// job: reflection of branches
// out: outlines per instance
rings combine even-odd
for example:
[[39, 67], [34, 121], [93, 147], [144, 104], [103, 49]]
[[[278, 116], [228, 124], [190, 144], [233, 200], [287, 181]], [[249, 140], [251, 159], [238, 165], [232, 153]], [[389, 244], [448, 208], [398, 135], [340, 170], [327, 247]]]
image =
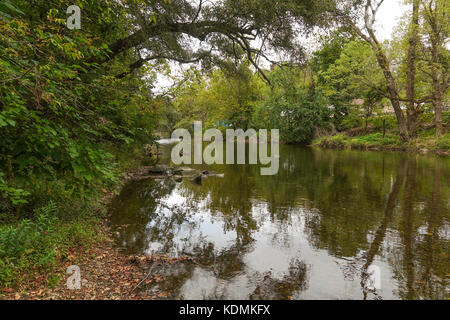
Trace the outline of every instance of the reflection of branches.
[[369, 267], [373, 262], [375, 257], [378, 253], [381, 245], [386, 235], [387, 227], [392, 220], [394, 210], [400, 190], [404, 182], [406, 165], [405, 161], [402, 161], [397, 170], [397, 176], [391, 191], [389, 195], [384, 213], [384, 217], [381, 224], [376, 231], [374, 240], [372, 242], [368, 250], [357, 258], [350, 260], [347, 264], [343, 266], [344, 277], [348, 278], [357, 273], [359, 268], [361, 271], [361, 285], [364, 299], [367, 299], [367, 294], [370, 290], [373, 294], [377, 293], [367, 287], [367, 281], [370, 275], [368, 272]]
[[215, 249], [214, 244], [210, 243], [200, 246], [195, 249], [194, 254], [195, 258], [199, 265], [210, 267], [216, 278], [221, 279], [229, 279], [245, 269], [245, 264], [242, 259], [249, 250], [250, 248], [246, 246], [240, 246], [238, 243], [231, 247], [218, 252]]
[[296, 259], [291, 261], [288, 271], [281, 279], [273, 278], [271, 270], [261, 275], [257, 273], [257, 277], [263, 276], [263, 278], [250, 295], [249, 299], [284, 299], [282, 300], [290, 299], [297, 292], [305, 290], [307, 287], [307, 266], [303, 261]]
[[158, 182], [153, 180], [143, 180], [141, 181], [134, 181], [124, 186], [120, 195], [113, 200], [110, 207], [111, 217], [111, 223], [119, 229], [126, 225], [127, 227], [121, 231], [118, 240], [124, 244], [127, 249], [133, 252], [141, 252], [146, 249], [150, 240], [147, 228], [149, 222], [154, 220], [155, 216], [155, 211], [159, 202], [155, 200], [163, 197], [172, 192], [175, 184], [169, 181]]
[[[414, 205], [422, 195], [418, 195], [416, 191], [419, 185], [416, 181], [416, 173], [417, 167], [413, 161], [408, 168], [403, 201], [400, 233], [402, 242], [400, 247], [391, 254], [394, 276], [398, 284], [397, 295], [403, 299], [445, 299], [448, 292], [448, 284], [445, 279], [447, 271], [446, 267], [448, 263], [448, 239], [440, 239], [439, 226], [445, 226], [441, 214], [446, 212], [440, 201], [441, 192], [440, 180], [443, 172], [438, 168], [434, 168], [434, 175], [429, 175], [431, 182], [432, 189], [428, 200], [423, 203], [424, 207], [424, 214], [416, 215], [417, 210]], [[420, 185], [424, 185], [424, 180], [420, 180]], [[420, 231], [416, 228], [421, 225]]]
[[413, 299], [415, 295], [414, 290], [414, 285], [413, 242], [413, 224], [412, 218], [414, 198], [414, 194], [416, 182], [415, 175], [415, 166], [411, 166], [408, 170], [407, 178], [406, 182], [404, 199], [403, 210], [403, 229], [404, 255], [403, 260], [404, 263], [403, 268], [405, 272], [407, 280], [406, 284], [407, 286], [407, 290], [406, 299]]
[[445, 279], [444, 282], [444, 287], [442, 291], [432, 286], [435, 284], [431, 280], [431, 276], [434, 272], [434, 266], [438, 264], [437, 258], [435, 252], [436, 244], [439, 240], [438, 228], [441, 223], [440, 206], [440, 193], [441, 171], [442, 170], [436, 169], [434, 176], [433, 189], [431, 197], [431, 202], [429, 210], [429, 216], [427, 230], [427, 234], [430, 235], [426, 237], [424, 245], [425, 259], [423, 259], [425, 266], [419, 280], [424, 284], [419, 289], [422, 294], [428, 298], [436, 299], [433, 295], [434, 292], [445, 292]]

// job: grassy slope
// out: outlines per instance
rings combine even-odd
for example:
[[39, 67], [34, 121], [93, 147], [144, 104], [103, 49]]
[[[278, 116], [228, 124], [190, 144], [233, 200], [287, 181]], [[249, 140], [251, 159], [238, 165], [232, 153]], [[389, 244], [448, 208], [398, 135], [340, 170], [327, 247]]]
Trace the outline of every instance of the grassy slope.
[[384, 138], [381, 133], [375, 133], [361, 136], [351, 137], [344, 134], [340, 134], [333, 136], [327, 136], [313, 141], [312, 145], [315, 146], [325, 148], [330, 148], [368, 150], [390, 150], [397, 151], [420, 152], [433, 152], [441, 154], [450, 154], [450, 134], [447, 134], [439, 138], [437, 138], [427, 132], [420, 132], [417, 138], [412, 139], [406, 143], [401, 141], [398, 135], [392, 134], [387, 134]]

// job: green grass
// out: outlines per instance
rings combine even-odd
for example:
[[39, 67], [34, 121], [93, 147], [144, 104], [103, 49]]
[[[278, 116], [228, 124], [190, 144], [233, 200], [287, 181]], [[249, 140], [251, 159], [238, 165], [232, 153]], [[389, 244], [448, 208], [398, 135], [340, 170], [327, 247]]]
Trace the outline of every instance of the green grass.
[[315, 146], [325, 148], [350, 149], [371, 150], [369, 149], [390, 150], [421, 151], [425, 150], [432, 151], [450, 151], [450, 133], [439, 138], [437, 138], [428, 132], [420, 132], [417, 138], [411, 140], [406, 143], [402, 142], [399, 136], [394, 134], [386, 134], [384, 138], [381, 133], [377, 133], [355, 137], [350, 137], [344, 134], [340, 134], [333, 136], [327, 136], [313, 141], [312, 145]]

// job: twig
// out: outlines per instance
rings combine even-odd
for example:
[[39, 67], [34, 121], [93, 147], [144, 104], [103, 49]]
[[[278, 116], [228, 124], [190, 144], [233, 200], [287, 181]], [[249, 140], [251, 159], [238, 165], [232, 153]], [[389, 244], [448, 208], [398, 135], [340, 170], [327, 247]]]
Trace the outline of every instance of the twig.
[[134, 290], [138, 288], [144, 281], [148, 279], [148, 278], [152, 272], [155, 264], [153, 263], [147, 274], [133, 289], [128, 293], [129, 295], [134, 292]]

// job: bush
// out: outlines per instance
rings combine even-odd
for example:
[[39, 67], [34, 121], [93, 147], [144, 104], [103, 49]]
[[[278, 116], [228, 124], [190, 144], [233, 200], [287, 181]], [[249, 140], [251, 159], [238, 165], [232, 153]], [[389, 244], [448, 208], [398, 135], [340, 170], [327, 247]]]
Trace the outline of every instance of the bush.
[[447, 134], [437, 139], [437, 148], [439, 149], [446, 150], [450, 150], [450, 134]]
[[0, 287], [18, 285], [22, 279], [24, 274], [32, 274], [35, 272], [44, 271], [50, 284], [54, 285], [58, 276], [52, 273], [58, 262], [66, 257], [69, 248], [77, 246], [86, 246], [92, 241], [96, 239], [97, 230], [95, 230], [97, 224], [93, 222], [95, 218], [86, 214], [89, 211], [81, 212], [77, 212], [78, 217], [75, 219], [68, 219], [60, 218], [62, 209], [57, 206], [53, 201], [46, 206], [34, 211], [35, 217], [32, 219], [24, 219], [18, 222], [0, 226]]
[[339, 130], [343, 131], [355, 128], [360, 127], [363, 125], [363, 120], [360, 115], [356, 114], [357, 113], [353, 113], [349, 115], [340, 123]]
[[391, 130], [397, 128], [397, 121], [395, 117], [393, 116], [387, 116], [383, 117], [376, 117], [369, 118], [368, 122], [370, 126], [371, 126], [376, 130], [382, 130], [383, 128], [383, 118], [385, 119], [385, 125], [387, 130]]
[[39, 210], [37, 218], [33, 221], [26, 219], [21, 221], [18, 225], [0, 226], [0, 286], [7, 286], [12, 284], [18, 272], [27, 267], [30, 262], [37, 267], [46, 267], [54, 264], [56, 252], [52, 239], [49, 235], [54, 231], [54, 227], [58, 220], [53, 216], [56, 211], [56, 207], [54, 203], [50, 203], [47, 207], [44, 207]]
[[276, 98], [258, 107], [255, 113], [253, 121], [257, 127], [270, 129], [275, 128], [280, 130], [280, 137], [283, 142], [290, 143], [310, 143], [313, 138], [315, 129], [325, 127], [329, 125], [329, 111], [325, 106], [323, 99], [320, 95], [307, 95], [306, 92], [301, 101], [295, 102], [280, 101]]
[[328, 137], [323, 137], [313, 142], [313, 145], [325, 148], [344, 148], [348, 146], [349, 146], [349, 138], [345, 135], [343, 134], [339, 134], [334, 136]]

